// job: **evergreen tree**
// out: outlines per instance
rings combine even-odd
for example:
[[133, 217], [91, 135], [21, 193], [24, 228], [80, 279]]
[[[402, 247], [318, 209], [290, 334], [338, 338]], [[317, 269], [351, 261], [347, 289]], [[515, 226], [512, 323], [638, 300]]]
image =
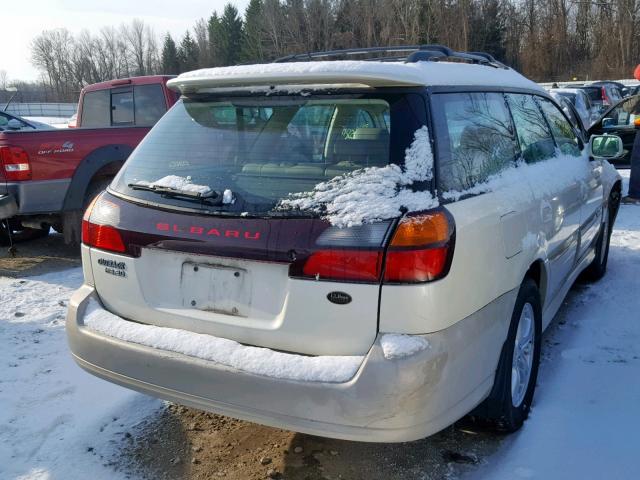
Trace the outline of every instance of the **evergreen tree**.
[[178, 54], [180, 69], [183, 72], [196, 69], [198, 68], [199, 60], [199, 51], [196, 43], [187, 30], [181, 42]]
[[213, 66], [222, 66], [222, 62], [220, 48], [221, 28], [220, 19], [215, 11], [214, 11], [208, 21], [208, 26], [209, 56], [210, 54], [209, 63]]
[[181, 73], [177, 47], [173, 39], [169, 33], [167, 33], [164, 40], [161, 58], [161, 63], [162, 73], [176, 75]]
[[229, 3], [225, 6], [223, 14], [220, 18], [219, 23], [219, 28], [215, 29], [213, 43], [217, 51], [218, 60], [224, 65], [232, 65], [237, 64], [240, 60], [242, 33], [242, 20], [238, 15], [238, 10], [231, 4]]
[[251, 0], [245, 11], [245, 18], [242, 32], [241, 49], [240, 57], [242, 61], [249, 62], [260, 62], [264, 61], [264, 51], [262, 43], [262, 17], [263, 13], [262, 4], [262, 0]]

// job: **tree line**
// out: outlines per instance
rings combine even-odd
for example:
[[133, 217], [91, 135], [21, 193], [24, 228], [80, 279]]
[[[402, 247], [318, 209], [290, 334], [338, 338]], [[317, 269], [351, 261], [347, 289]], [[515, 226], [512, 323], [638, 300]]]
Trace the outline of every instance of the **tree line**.
[[640, 0], [288, 0], [251, 0], [242, 15], [230, 2], [221, 12], [213, 12], [208, 19], [200, 19], [180, 38], [175, 39], [168, 33], [159, 39], [151, 27], [138, 19], [127, 25], [105, 28], [94, 34], [85, 31], [75, 36], [64, 30], [45, 31], [32, 42], [32, 62], [42, 72], [43, 84], [58, 100], [75, 99], [83, 85], [114, 78], [161, 73], [175, 74], [199, 68], [269, 61], [288, 54], [332, 49], [403, 44], [440, 43], [458, 50], [487, 52], [536, 81], [577, 80], [612, 78], [628, 78], [636, 64], [640, 62]]

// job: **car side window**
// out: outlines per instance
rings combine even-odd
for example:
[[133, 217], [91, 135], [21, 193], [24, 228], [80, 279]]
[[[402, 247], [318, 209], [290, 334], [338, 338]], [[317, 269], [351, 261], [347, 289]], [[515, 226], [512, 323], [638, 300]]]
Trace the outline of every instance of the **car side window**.
[[84, 95], [81, 116], [81, 127], [92, 128], [102, 128], [111, 126], [111, 99], [110, 90], [102, 90], [87, 92]]
[[546, 98], [538, 97], [537, 100], [542, 109], [554, 136], [557, 146], [562, 153], [574, 156], [580, 156], [581, 152], [581, 146], [579, 141], [572, 126], [559, 108]]
[[555, 145], [552, 134], [542, 112], [535, 101], [532, 95], [524, 94], [506, 94], [507, 101], [511, 111], [520, 145], [521, 154], [523, 159], [528, 163], [535, 163], [555, 156]]
[[634, 96], [628, 98], [606, 114], [606, 116], [602, 122], [603, 129], [624, 127], [635, 128], [635, 120], [640, 118], [640, 96]]
[[463, 191], [485, 181], [492, 175], [496, 174], [513, 165], [517, 156], [518, 148], [513, 127], [503, 95], [499, 93], [452, 93], [450, 94], [436, 94], [432, 96], [438, 148], [438, 190], [443, 192], [450, 191]]

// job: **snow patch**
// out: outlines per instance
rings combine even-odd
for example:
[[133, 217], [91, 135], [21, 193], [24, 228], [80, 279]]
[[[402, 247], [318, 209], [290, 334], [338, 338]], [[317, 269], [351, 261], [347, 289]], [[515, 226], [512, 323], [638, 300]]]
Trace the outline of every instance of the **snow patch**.
[[174, 352], [209, 361], [249, 373], [282, 379], [302, 381], [339, 383], [348, 381], [354, 376], [363, 361], [364, 356], [306, 356], [279, 352], [260, 347], [246, 346], [232, 340], [178, 329], [141, 324], [125, 320], [103, 309], [93, 298], [88, 304], [84, 322], [87, 328], [101, 334], [161, 350]]
[[400, 216], [403, 208], [412, 211], [426, 210], [438, 206], [438, 201], [429, 191], [414, 191], [410, 188], [414, 182], [431, 180], [433, 175], [433, 157], [428, 128], [424, 126], [415, 132], [412, 144], [405, 152], [405, 164], [404, 169], [393, 163], [383, 167], [371, 167], [354, 171], [334, 178], [316, 185], [313, 191], [295, 194], [279, 203], [278, 209], [295, 209], [312, 211], [320, 214], [334, 226], [343, 227], [355, 226]]
[[419, 336], [402, 334], [384, 334], [381, 338], [380, 343], [383, 350], [384, 357], [387, 359], [392, 359], [406, 357], [431, 347], [429, 343], [425, 338]]
[[[456, 201], [467, 195], [475, 195], [490, 192], [500, 192], [506, 199], [513, 198], [522, 198], [523, 194], [538, 198], [559, 191], [582, 180], [589, 170], [588, 159], [584, 156], [577, 157], [565, 154], [558, 151], [555, 157], [538, 163], [529, 164], [521, 160], [514, 166], [490, 177], [485, 181], [463, 191], [447, 191], [442, 193], [442, 197], [447, 200]], [[522, 185], [524, 179], [531, 187], [529, 192], [523, 190]]]
[[223, 193], [223, 197], [222, 202], [224, 204], [230, 204], [234, 203], [234, 197], [233, 192], [229, 189], [225, 189]]
[[339, 82], [384, 85], [402, 84], [413, 85], [477, 85], [508, 86], [543, 91], [541, 87], [512, 69], [497, 68], [448, 61], [404, 63], [371, 61], [314, 61], [306, 62], [277, 63], [221, 67], [202, 69], [184, 73], [168, 82], [169, 88], [180, 89], [193, 85], [202, 88], [221, 86], [263, 85], [334, 84]]
[[197, 193], [204, 195], [211, 193], [213, 191], [209, 186], [194, 184], [190, 176], [186, 177], [183, 177], [175, 175], [169, 175], [152, 182], [142, 180], [137, 182], [135, 184], [151, 187], [159, 187], [168, 188], [179, 191], [183, 191]]

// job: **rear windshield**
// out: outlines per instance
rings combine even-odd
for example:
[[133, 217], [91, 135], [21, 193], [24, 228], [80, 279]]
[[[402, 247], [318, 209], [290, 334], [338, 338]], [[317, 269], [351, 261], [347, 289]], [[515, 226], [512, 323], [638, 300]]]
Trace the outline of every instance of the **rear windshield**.
[[[112, 186], [115, 191], [152, 202], [214, 212], [264, 214], [273, 210], [279, 202], [291, 194], [313, 190], [317, 184], [362, 168], [386, 166], [390, 163], [402, 164], [406, 147], [410, 144], [415, 130], [425, 123], [424, 101], [420, 95], [408, 94], [329, 96], [296, 96], [220, 98], [185, 98], [177, 103], [151, 131], [130, 157]], [[214, 192], [213, 198], [201, 201], [139, 189], [137, 185], [161, 185], [201, 192]], [[224, 195], [225, 203], [218, 201]]]
[[563, 92], [559, 93], [560, 96], [565, 98], [575, 105], [576, 103], [576, 99], [577, 95], [574, 93], [570, 93]]
[[601, 88], [599, 87], [586, 87], [588, 88], [583, 88], [583, 89], [588, 95], [590, 99], [594, 101], [598, 101], [602, 100]]

